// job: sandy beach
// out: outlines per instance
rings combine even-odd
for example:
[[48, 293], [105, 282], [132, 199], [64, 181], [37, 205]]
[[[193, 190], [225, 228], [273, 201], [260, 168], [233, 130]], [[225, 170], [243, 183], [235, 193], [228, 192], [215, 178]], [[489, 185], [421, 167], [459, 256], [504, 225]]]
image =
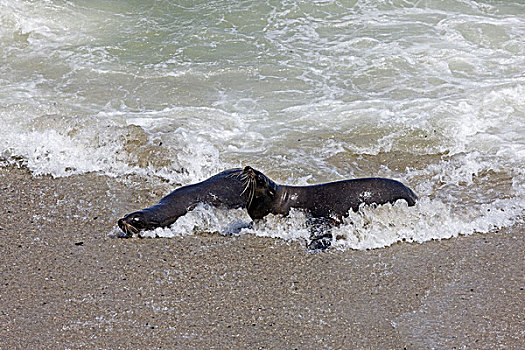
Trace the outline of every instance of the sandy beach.
[[112, 239], [109, 234], [122, 214], [153, 203], [167, 190], [138, 179], [125, 182], [93, 174], [55, 179], [49, 176], [33, 177], [26, 168], [0, 168], [0, 342], [3, 349], [525, 349], [525, 230], [523, 225], [500, 231], [420, 244], [401, 243], [387, 248], [364, 251], [351, 250], [309, 254], [301, 243], [243, 235], [227, 237], [215, 234], [202, 234], [170, 239]]

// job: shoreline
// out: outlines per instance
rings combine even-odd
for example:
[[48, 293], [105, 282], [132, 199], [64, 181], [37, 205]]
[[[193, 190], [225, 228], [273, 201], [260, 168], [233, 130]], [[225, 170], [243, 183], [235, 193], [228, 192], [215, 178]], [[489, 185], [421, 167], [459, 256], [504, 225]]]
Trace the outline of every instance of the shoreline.
[[1, 218], [0, 227], [1, 282], [0, 287], [0, 342], [9, 349], [82, 348], [282, 348], [429, 349], [433, 348], [520, 349], [525, 345], [525, 282], [523, 268], [525, 257], [525, 227], [520, 223], [497, 233], [479, 234], [423, 243], [398, 243], [389, 247], [363, 251], [329, 249], [327, 253], [309, 254], [300, 243], [246, 235], [225, 237], [220, 235], [206, 234], [165, 239], [120, 239], [108, 237], [117, 219], [122, 214], [156, 201], [165, 189], [142, 180], [130, 186], [107, 176], [91, 174], [55, 179], [49, 176], [33, 177], [27, 169], [12, 166], [0, 169]]

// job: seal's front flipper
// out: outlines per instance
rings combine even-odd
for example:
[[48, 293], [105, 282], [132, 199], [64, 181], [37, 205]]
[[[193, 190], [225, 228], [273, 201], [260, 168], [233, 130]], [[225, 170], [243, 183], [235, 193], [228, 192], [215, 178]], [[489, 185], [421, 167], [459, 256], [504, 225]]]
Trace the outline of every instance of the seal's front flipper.
[[310, 241], [307, 246], [309, 251], [313, 253], [319, 252], [323, 252], [331, 246], [332, 240], [332, 234], [331, 229], [334, 225], [334, 220], [330, 219], [322, 218], [311, 218], [307, 221], [310, 231]]
[[309, 244], [308, 245], [308, 251], [312, 253], [323, 252], [331, 246], [332, 238], [331, 233], [329, 236], [325, 236], [311, 240]]

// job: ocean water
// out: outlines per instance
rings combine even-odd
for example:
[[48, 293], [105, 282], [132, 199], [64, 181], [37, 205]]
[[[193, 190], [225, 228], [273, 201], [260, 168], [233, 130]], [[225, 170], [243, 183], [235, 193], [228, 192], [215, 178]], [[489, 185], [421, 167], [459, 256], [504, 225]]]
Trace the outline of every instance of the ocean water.
[[[423, 0], [327, 1], [173, 1], [151, 0], [79, 1], [40, 1], [0, 0], [0, 164], [22, 162], [35, 174], [49, 174], [58, 177], [95, 172], [122, 179], [132, 175], [179, 185], [197, 182], [227, 168], [251, 165], [281, 183], [302, 185], [357, 177], [380, 176], [401, 180], [418, 194], [421, 200], [411, 209], [402, 202], [377, 208], [363, 208], [334, 231], [335, 247], [363, 249], [387, 246], [399, 241], [420, 242], [476, 233], [492, 233], [524, 222], [525, 206], [525, 3], [518, 1]], [[200, 207], [168, 228], [145, 234], [170, 237], [203, 230], [228, 234], [251, 234], [293, 240], [309, 237], [303, 212], [293, 212], [288, 218], [270, 217], [250, 227], [247, 213]]]

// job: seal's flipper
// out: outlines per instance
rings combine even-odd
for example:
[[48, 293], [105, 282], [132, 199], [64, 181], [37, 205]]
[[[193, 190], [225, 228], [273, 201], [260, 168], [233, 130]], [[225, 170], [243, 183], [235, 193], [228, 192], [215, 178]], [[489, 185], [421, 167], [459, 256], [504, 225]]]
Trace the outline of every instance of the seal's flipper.
[[322, 252], [326, 251], [331, 245], [332, 241], [332, 237], [331, 235], [329, 236], [324, 236], [320, 238], [316, 238], [310, 241], [310, 242], [307, 247], [308, 247], [309, 252], [313, 253]]
[[336, 224], [335, 220], [327, 218], [309, 218], [307, 221], [310, 231], [310, 241], [307, 246], [309, 251], [313, 253], [318, 252], [322, 252], [329, 248], [331, 245], [333, 237], [331, 228]]

